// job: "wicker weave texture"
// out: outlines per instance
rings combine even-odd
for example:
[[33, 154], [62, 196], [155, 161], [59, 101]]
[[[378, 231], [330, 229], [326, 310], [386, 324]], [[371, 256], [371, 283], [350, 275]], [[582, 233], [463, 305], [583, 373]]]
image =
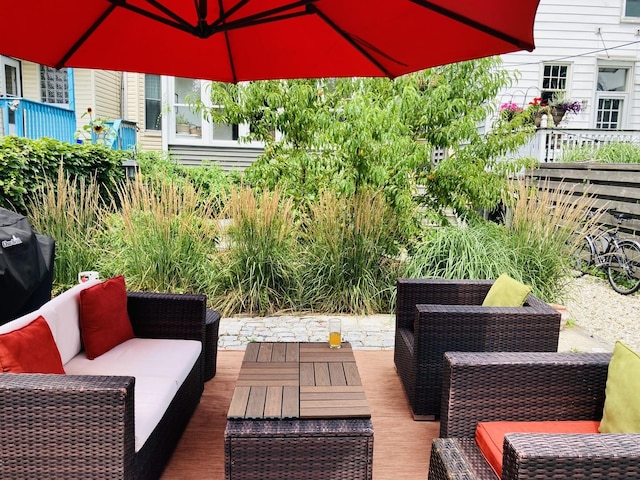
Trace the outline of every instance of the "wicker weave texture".
[[[0, 452], [0, 478], [22, 480], [63, 479], [67, 480], [158, 479], [199, 401], [203, 391], [204, 352], [179, 390], [159, 424], [139, 452], [135, 452], [135, 424], [134, 419], [135, 381], [134, 377], [21, 374], [0, 374], [0, 432], [3, 442]], [[182, 295], [128, 292], [129, 315], [136, 335], [142, 337], [204, 340], [206, 297], [198, 295]]]
[[216, 375], [217, 361], [217, 351], [220, 322], [221, 316], [219, 312], [207, 308], [206, 315], [206, 330], [204, 347], [205, 351], [205, 372], [204, 380], [207, 381], [212, 379]]
[[[440, 437], [456, 437], [434, 439], [428, 480], [496, 478], [494, 474], [487, 474], [488, 465], [477, 448], [474, 438], [476, 424], [481, 421], [596, 420], [601, 419], [607, 371], [610, 353], [515, 353], [508, 352], [487, 353], [448, 352], [445, 356], [444, 390]], [[502, 480], [640, 478], [640, 434], [537, 434], [515, 433], [506, 435]]]
[[494, 281], [485, 280], [402, 279], [397, 281], [397, 299], [394, 361], [415, 416], [438, 416], [440, 412], [442, 389], [442, 356], [447, 351], [485, 352], [490, 351], [512, 351], [553, 352], [557, 351], [560, 326], [560, 314], [533, 295], [529, 295], [524, 306], [519, 308], [487, 307], [480, 306]]
[[241, 479], [246, 480], [344, 480], [372, 479], [373, 441], [373, 429], [370, 419], [311, 419], [309, 420], [229, 420], [225, 433], [225, 475], [227, 480]]

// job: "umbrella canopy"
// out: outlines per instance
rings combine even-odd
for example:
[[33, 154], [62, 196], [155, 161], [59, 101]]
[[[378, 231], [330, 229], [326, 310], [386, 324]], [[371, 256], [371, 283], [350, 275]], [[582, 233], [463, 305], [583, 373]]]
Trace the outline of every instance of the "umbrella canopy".
[[0, 35], [0, 53], [54, 67], [73, 67], [150, 73], [231, 82], [250, 80], [355, 76], [386, 76], [391, 78], [428, 67], [514, 51], [534, 49], [533, 26], [539, 0], [168, 0], [95, 0], [79, 2], [75, 0], [18, 0], [3, 2]]

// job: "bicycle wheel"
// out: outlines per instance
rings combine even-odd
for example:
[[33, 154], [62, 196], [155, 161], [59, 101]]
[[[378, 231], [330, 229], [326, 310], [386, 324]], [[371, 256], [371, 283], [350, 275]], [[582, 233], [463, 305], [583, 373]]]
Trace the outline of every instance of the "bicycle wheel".
[[621, 294], [626, 295], [636, 292], [640, 287], [640, 244], [634, 241], [625, 240], [618, 243], [618, 247], [611, 255], [607, 269], [609, 282], [612, 288], [617, 292]]
[[583, 276], [594, 263], [595, 257], [595, 253], [593, 247], [588, 238], [585, 238], [579, 242], [574, 253], [573, 277], [578, 278]]

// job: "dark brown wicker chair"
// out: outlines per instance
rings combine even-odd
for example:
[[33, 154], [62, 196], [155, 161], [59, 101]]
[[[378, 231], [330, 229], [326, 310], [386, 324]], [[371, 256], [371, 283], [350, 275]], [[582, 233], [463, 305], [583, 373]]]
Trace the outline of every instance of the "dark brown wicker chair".
[[397, 280], [397, 300], [394, 361], [416, 420], [433, 420], [440, 414], [442, 375], [442, 358], [445, 351], [557, 351], [560, 322], [560, 314], [533, 295], [529, 295], [523, 307], [516, 308], [496, 307], [486, 307], [480, 306], [494, 281], [485, 280], [402, 279]]
[[[482, 456], [473, 438], [479, 421], [601, 420], [605, 394], [605, 387], [610, 353], [478, 353], [448, 352], [444, 357], [443, 400], [439, 438], [433, 441], [428, 480], [462, 479], [495, 480], [496, 476]], [[640, 478], [640, 434], [539, 434], [513, 433], [505, 436], [502, 480], [557, 479], [583, 479]]]

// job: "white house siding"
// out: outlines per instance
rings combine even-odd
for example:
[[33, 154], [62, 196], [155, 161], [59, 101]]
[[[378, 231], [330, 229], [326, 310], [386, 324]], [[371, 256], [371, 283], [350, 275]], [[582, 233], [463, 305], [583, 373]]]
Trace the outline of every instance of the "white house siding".
[[259, 147], [240, 146], [235, 147], [198, 146], [177, 145], [169, 145], [169, 151], [172, 157], [176, 159], [182, 164], [188, 166], [199, 166], [206, 162], [210, 162], [217, 165], [224, 171], [240, 170], [249, 167], [264, 150]]
[[111, 71], [95, 70], [94, 74], [95, 108], [97, 116], [110, 119], [123, 118], [123, 113], [121, 109], [122, 101], [122, 87], [123, 73]]
[[136, 122], [138, 129], [137, 140], [138, 138], [138, 146], [141, 151], [162, 151], [162, 136], [160, 131], [156, 130], [151, 130], [147, 131], [145, 128], [145, 75], [136, 73], [125, 73], [124, 87], [125, 119]]
[[23, 97], [36, 101], [42, 101], [40, 86], [40, 65], [30, 62], [22, 61], [21, 65], [22, 81], [22, 89]]
[[88, 115], [83, 117], [89, 107], [91, 107], [95, 115], [100, 116], [102, 115], [96, 109], [96, 101], [94, 93], [94, 71], [86, 69], [74, 69], [75, 100], [76, 116], [78, 127], [80, 130], [84, 124], [85, 125], [89, 123], [90, 119]]
[[570, 115], [564, 125], [574, 128], [593, 128], [595, 124], [595, 97], [598, 65], [608, 62], [622, 62], [632, 69], [631, 93], [626, 110], [624, 129], [640, 129], [640, 70], [636, 65], [640, 55], [640, 22], [622, 22], [621, 16], [623, 0], [601, 0], [597, 2], [573, 0], [540, 0], [534, 31], [536, 49], [532, 52], [519, 52], [503, 55], [504, 67], [510, 70], [520, 72], [521, 76], [518, 82], [500, 97], [500, 103], [509, 100], [525, 105], [534, 97], [538, 96], [543, 74], [543, 62], [555, 62], [569, 65], [567, 96], [573, 100], [586, 101], [587, 109], [577, 115]]

